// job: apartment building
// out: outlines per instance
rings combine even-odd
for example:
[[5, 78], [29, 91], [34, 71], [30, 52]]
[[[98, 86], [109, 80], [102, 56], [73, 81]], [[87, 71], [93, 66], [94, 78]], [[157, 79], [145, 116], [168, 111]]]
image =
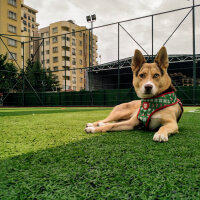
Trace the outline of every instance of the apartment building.
[[[1, 37], [4, 42], [0, 41], [0, 54], [8, 54], [8, 59], [14, 62], [14, 59], [18, 63], [19, 67], [22, 67], [23, 53], [21, 42], [29, 42], [24, 44], [24, 56], [25, 60], [30, 59], [38, 47], [38, 42], [33, 42], [29, 36], [38, 37], [38, 28], [39, 24], [36, 21], [36, 15], [38, 11], [24, 4], [24, 0], [0, 0], [0, 34], [7, 34], [7, 36]], [[34, 56], [34, 60], [39, 60], [39, 52]], [[27, 37], [17, 37], [11, 35], [25, 36]], [[7, 52], [10, 51], [10, 53]]]
[[22, 0], [21, 7], [21, 29], [22, 35], [27, 36], [27, 37], [22, 38], [22, 42], [23, 41], [27, 42], [24, 47], [25, 47], [25, 60], [33, 58], [34, 61], [39, 60], [39, 51], [37, 51], [37, 49], [39, 46], [39, 41], [37, 40], [34, 41], [34, 37], [39, 37], [38, 31], [38, 27], [39, 25], [36, 21], [36, 14], [39, 12], [35, 9], [31, 8], [31, 7], [24, 4], [24, 0]]
[[[12, 60], [16, 60], [19, 64], [20, 66], [21, 60], [21, 47], [20, 38], [11, 35], [21, 35], [21, 0], [0, 0], [0, 34], [7, 34], [10, 36], [6, 36], [10, 38], [2, 37], [1, 36], [2, 42], [0, 39], [0, 54], [5, 54], [7, 53], [9, 59]], [[9, 54], [8, 52], [8, 48], [10, 52]]]
[[[91, 60], [91, 51], [89, 51], [89, 30], [86, 29], [86, 27], [76, 25], [72, 20], [67, 21], [61, 21], [50, 24], [49, 26], [41, 29], [39, 31], [44, 44], [40, 49], [40, 59], [42, 64], [44, 68], [53, 72], [54, 77], [58, 80], [63, 91], [68, 90], [79, 91], [85, 88], [85, 72], [83, 68], [89, 66], [89, 57]], [[97, 36], [93, 35], [93, 65], [97, 64], [96, 57], [97, 59]]]

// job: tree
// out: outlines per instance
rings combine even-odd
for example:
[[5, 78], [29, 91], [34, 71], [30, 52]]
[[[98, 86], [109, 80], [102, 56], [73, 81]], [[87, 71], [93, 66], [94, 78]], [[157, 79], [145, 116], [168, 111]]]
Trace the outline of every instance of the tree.
[[0, 54], [0, 93], [2, 93], [9, 92], [17, 82], [18, 80], [18, 76], [17, 71], [18, 71], [14, 64], [12, 62], [8, 62], [7, 58], [7, 54], [5, 55]]
[[30, 84], [27, 84], [26, 83], [26, 88], [30, 90], [31, 89], [30, 85], [31, 84], [33, 88], [37, 91], [43, 92], [44, 90], [47, 91], [54, 91], [59, 88], [59, 82], [54, 79], [56, 78], [53, 77], [51, 72], [47, 72], [41, 67], [41, 63], [37, 61], [35, 62], [33, 62], [29, 60], [27, 62], [27, 66], [25, 70], [25, 75], [28, 80]]

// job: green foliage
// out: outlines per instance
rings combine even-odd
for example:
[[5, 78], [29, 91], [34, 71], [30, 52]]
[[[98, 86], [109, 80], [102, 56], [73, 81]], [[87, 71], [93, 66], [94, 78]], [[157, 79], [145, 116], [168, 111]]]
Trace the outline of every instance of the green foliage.
[[200, 133], [199, 135], [200, 125], [199, 121], [200, 113], [200, 109], [196, 109], [195, 112], [185, 112], [179, 123], [179, 129], [180, 133], [170, 137], [168, 143], [157, 143], [152, 141], [154, 132], [140, 130], [92, 134], [85, 134], [84, 127], [86, 123], [101, 119], [108, 115], [110, 108], [20, 108], [16, 109], [10, 108], [5, 108], [0, 110], [0, 125], [1, 129], [0, 134], [0, 200], [13, 199], [46, 199], [50, 200], [61, 199], [65, 200], [76, 199], [80, 200], [91, 199], [99, 200], [107, 199], [200, 199], [199, 185], [200, 175]]
[[30, 83], [30, 85], [26, 83], [26, 89], [30, 91], [32, 91], [32, 90], [30, 86], [31, 83], [32, 86], [35, 90], [41, 92], [45, 90], [46, 91], [55, 91], [57, 87], [58, 89], [59, 87], [59, 83], [53, 77], [51, 72], [47, 72], [43, 69], [42, 68], [41, 63], [37, 61], [35, 62], [31, 62], [29, 59], [27, 62], [27, 66], [25, 69], [25, 75]]
[[7, 55], [4, 55], [0, 54], [0, 93], [9, 92], [9, 90], [13, 88], [13, 87], [17, 81], [18, 76], [17, 73], [17, 69], [13, 63], [7, 61]]

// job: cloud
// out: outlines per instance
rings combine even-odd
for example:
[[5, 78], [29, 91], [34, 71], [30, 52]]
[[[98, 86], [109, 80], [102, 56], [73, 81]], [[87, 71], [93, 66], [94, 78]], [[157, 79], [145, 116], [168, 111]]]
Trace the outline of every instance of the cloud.
[[[37, 21], [41, 24], [40, 28], [47, 26], [51, 23], [62, 20], [66, 20], [73, 19], [78, 25], [90, 27], [90, 24], [87, 23], [85, 16], [96, 13], [97, 19], [93, 26], [97, 26], [110, 23], [157, 13], [193, 5], [192, 4], [192, 0], [189, 1], [185, 0], [170, 0], [166, 1], [158, 0], [137, 0], [132, 1], [116, 0], [71, 0], [65, 0], [61, 1], [55, 0], [43, 0], [39, 1], [31, 0], [25, 0], [25, 3], [38, 10]], [[189, 10], [179, 11], [179, 12], [162, 15], [154, 17], [154, 54], [158, 51], [160, 47], [175, 29], [180, 22]], [[94, 29], [94, 34], [98, 35], [98, 54], [101, 55], [102, 62], [112, 61], [117, 59], [118, 51], [118, 38], [117, 25], [113, 25], [105, 28]], [[169, 53], [192, 53], [191, 49], [192, 18], [191, 13], [181, 26], [175, 33], [166, 45]], [[151, 18], [122, 23], [122, 25], [130, 34], [133, 37], [138, 41], [149, 54], [151, 53]], [[120, 27], [120, 58], [132, 56], [134, 49], [139, 47], [124, 30]], [[200, 8], [196, 8], [196, 24], [197, 44], [200, 42]], [[195, 0], [195, 4], [200, 4], [200, 0]], [[197, 45], [197, 51], [199, 54], [200, 50], [199, 45]]]

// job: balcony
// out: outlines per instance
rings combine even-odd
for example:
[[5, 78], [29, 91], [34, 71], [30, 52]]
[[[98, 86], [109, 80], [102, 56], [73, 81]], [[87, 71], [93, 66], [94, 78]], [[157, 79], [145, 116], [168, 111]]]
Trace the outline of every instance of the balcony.
[[[71, 85], [70, 80], [66, 80], [66, 86], [70, 86]], [[65, 85], [65, 80], [63, 80], [63, 85]]]
[[65, 66], [65, 62], [66, 62], [66, 66], [70, 67], [68, 66], [70, 66], [70, 61], [64, 61], [63, 59], [62, 64], [62, 66]]
[[[69, 57], [70, 57], [70, 52], [68, 51], [66, 51], [66, 56]], [[62, 56], [65, 56], [65, 51], [62, 51]]]
[[[66, 41], [66, 47], [70, 47], [70, 42], [68, 41]], [[62, 40], [62, 47], [65, 47], [65, 40]]]
[[[68, 70], [66, 70], [66, 76], [70, 76], [70, 71]], [[65, 71], [62, 71], [62, 76], [65, 77]]]

